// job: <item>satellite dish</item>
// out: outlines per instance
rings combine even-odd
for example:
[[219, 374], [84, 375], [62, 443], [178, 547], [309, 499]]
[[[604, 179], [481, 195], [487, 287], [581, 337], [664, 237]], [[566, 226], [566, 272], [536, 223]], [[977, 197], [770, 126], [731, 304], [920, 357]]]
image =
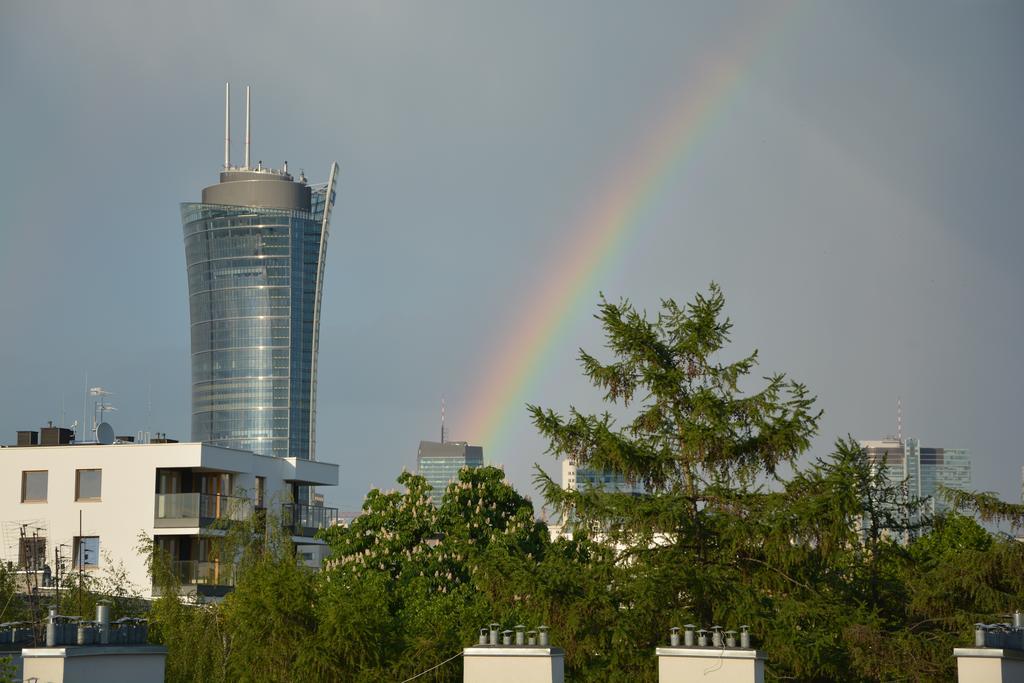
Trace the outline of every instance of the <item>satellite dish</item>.
[[113, 444], [115, 439], [115, 435], [113, 427], [108, 422], [102, 422], [97, 427], [96, 436], [99, 444], [108, 445]]

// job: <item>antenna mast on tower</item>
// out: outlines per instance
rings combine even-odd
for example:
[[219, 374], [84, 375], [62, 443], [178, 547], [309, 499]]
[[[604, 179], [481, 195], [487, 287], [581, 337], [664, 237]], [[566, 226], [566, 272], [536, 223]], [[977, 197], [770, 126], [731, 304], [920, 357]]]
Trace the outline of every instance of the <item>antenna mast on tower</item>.
[[247, 171], [250, 167], [250, 155], [251, 133], [251, 90], [250, 86], [246, 86], [246, 118], [245, 141], [245, 153], [244, 157], [245, 167]]
[[225, 136], [224, 159], [224, 166], [226, 170], [230, 170], [230, 87], [229, 83], [225, 83]]
[[901, 399], [902, 398], [898, 397], [897, 404], [897, 440], [902, 444], [903, 441], [902, 436], [902, 410]]
[[443, 396], [441, 399], [441, 444], [444, 444], [446, 439], [445, 426], [445, 415], [446, 409], [445, 400]]

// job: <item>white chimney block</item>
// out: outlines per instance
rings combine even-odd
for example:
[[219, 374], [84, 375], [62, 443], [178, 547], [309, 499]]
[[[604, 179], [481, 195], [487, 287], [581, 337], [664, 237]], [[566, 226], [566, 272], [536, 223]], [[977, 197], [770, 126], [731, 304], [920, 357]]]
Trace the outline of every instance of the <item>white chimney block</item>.
[[463, 652], [464, 666], [464, 683], [564, 683], [564, 650], [556, 647], [526, 646], [512, 646], [508, 647], [485, 645], [476, 647], [465, 648]]
[[766, 657], [762, 651], [751, 649], [700, 647], [687, 647], [657, 647], [656, 652], [658, 659], [659, 683], [764, 683], [764, 669]]
[[955, 648], [952, 655], [957, 659], [958, 683], [1006, 683], [1024, 681], [1024, 652], [1015, 648], [981, 647]]
[[87, 645], [38, 648], [26, 648], [22, 650], [23, 669], [22, 680], [44, 683], [89, 683], [97, 681], [108, 683], [163, 683], [165, 676], [166, 648], [162, 646], [146, 645]]

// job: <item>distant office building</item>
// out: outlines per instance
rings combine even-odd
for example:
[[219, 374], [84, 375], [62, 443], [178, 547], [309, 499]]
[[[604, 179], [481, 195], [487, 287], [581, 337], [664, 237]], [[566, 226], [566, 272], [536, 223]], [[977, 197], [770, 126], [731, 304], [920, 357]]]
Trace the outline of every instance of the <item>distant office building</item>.
[[225, 105], [225, 159], [218, 183], [203, 189], [201, 202], [181, 204], [191, 323], [192, 395], [191, 440], [273, 456], [315, 459], [315, 429], [319, 319], [330, 217], [335, 200], [338, 165], [333, 163], [326, 184], [310, 185], [303, 174], [293, 178], [286, 162], [278, 170], [250, 161], [248, 92], [247, 88], [245, 164], [231, 164], [229, 116]]
[[582, 491], [595, 488], [600, 488], [606, 492], [624, 493], [639, 495], [644, 493], [643, 487], [638, 483], [630, 483], [623, 474], [610, 470], [601, 470], [577, 466], [572, 460], [567, 459], [562, 462], [562, 487], [568, 490]]
[[913, 499], [929, 499], [925, 510], [933, 514], [948, 511], [950, 507], [947, 502], [936, 495], [940, 485], [952, 488], [963, 488], [971, 484], [971, 461], [969, 451], [964, 449], [921, 447], [918, 438], [908, 438], [901, 441], [894, 438], [860, 442], [861, 447], [865, 449], [870, 462], [883, 468], [891, 482], [907, 481], [907, 495]]
[[483, 467], [483, 456], [482, 447], [470, 445], [466, 442], [440, 442], [420, 441], [417, 457], [417, 473], [425, 478], [432, 488], [431, 499], [434, 505], [439, 505], [449, 483], [457, 479], [459, 471], [464, 467]]

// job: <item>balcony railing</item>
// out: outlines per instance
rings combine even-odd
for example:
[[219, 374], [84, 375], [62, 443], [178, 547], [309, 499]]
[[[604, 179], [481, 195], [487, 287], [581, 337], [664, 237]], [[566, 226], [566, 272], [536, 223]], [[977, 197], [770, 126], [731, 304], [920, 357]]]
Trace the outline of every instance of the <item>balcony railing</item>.
[[171, 563], [171, 570], [182, 586], [200, 585], [223, 586], [234, 586], [234, 568], [232, 564], [215, 561], [175, 561]]
[[338, 509], [326, 507], [294, 503], [282, 504], [282, 522], [283, 528], [295, 536], [312, 537], [320, 530], [336, 524], [338, 520]]
[[215, 494], [191, 493], [173, 493], [171, 494], [156, 494], [154, 526], [159, 528], [180, 527], [199, 527], [208, 526], [219, 520], [238, 521], [246, 520], [252, 515], [253, 505], [251, 499]]

